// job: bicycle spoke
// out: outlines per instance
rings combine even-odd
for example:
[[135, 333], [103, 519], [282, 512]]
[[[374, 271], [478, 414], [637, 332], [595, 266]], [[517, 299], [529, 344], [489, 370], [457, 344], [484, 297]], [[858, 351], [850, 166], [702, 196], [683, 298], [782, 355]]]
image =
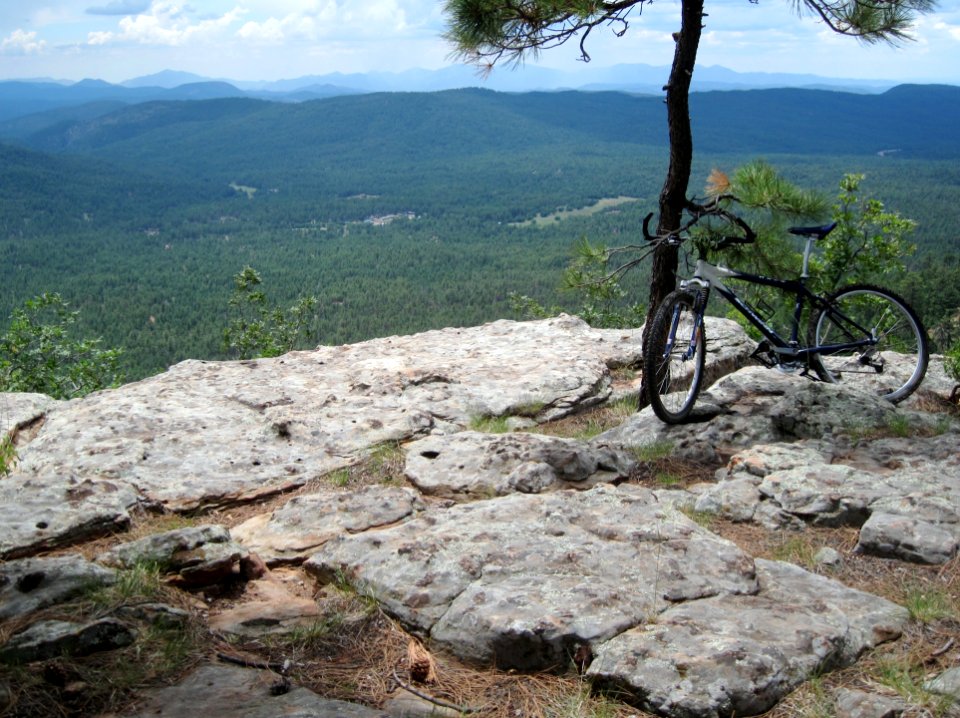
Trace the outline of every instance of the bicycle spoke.
[[892, 401], [899, 401], [913, 392], [922, 380], [927, 366], [927, 351], [925, 333], [915, 314], [903, 300], [886, 290], [865, 285], [848, 288], [837, 293], [816, 319], [811, 343], [817, 346], [830, 346], [834, 348], [811, 357], [811, 364], [822, 379], [861, 387], [879, 394]]

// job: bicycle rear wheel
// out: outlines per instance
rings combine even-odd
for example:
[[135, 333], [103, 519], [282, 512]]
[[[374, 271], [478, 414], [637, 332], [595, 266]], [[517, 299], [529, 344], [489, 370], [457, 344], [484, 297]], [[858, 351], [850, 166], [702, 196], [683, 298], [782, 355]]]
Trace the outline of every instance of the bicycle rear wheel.
[[811, 356], [811, 366], [822, 380], [857, 387], [875, 393], [892, 402], [899, 402], [915, 391], [924, 377], [929, 359], [926, 333], [916, 313], [901, 297], [885, 289], [869, 285], [852, 285], [836, 291], [829, 299], [829, 304], [814, 319], [811, 342], [817, 346], [842, 344], [871, 339], [871, 346], [825, 351]]
[[704, 373], [706, 340], [702, 318], [695, 310], [696, 294], [678, 289], [667, 296], [655, 314], [647, 340], [644, 359], [644, 380], [648, 400], [657, 416], [664, 422], [674, 424], [683, 422], [691, 412], [700, 389]]

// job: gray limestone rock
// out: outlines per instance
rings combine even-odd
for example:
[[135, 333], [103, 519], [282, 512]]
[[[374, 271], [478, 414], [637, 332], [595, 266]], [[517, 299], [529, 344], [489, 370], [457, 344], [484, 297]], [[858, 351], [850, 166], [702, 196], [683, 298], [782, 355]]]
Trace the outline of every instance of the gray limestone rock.
[[31, 393], [17, 393], [0, 393], [0, 437], [8, 435], [41, 419], [47, 411], [63, 403], [43, 394]]
[[92, 588], [114, 584], [116, 577], [115, 571], [87, 561], [80, 555], [57, 556], [59, 557], [21, 559], [0, 563], [0, 621], [26, 615], [43, 608], [66, 602]]
[[896, 558], [913, 562], [931, 564], [942, 564], [952, 559], [960, 547], [960, 528], [955, 524], [949, 527], [923, 520], [918, 517], [879, 512], [872, 514], [861, 528], [856, 551], [860, 553]]
[[130, 485], [123, 482], [79, 477], [70, 474], [28, 478], [15, 471], [12, 476], [0, 481], [0, 559], [11, 559], [30, 555], [43, 550], [72, 544], [88, 539], [125, 530], [131, 522], [129, 510], [137, 504], [140, 498]]
[[893, 405], [878, 397], [858, 392], [844, 386], [814, 382], [798, 375], [786, 374], [754, 365], [723, 377], [701, 395], [688, 424], [667, 425], [660, 421], [648, 407], [620, 426], [597, 437], [610, 445], [640, 445], [654, 441], [670, 441], [674, 446], [674, 455], [684, 459], [720, 464], [726, 452], [739, 450], [758, 444], [821, 438], [832, 434], [837, 427], [887, 426], [897, 410]]
[[464, 712], [450, 707], [442, 706], [424, 699], [403, 689], [398, 689], [383, 707], [392, 718], [462, 718]]
[[652, 622], [629, 630], [600, 646], [588, 674], [626, 693], [640, 707], [673, 718], [761, 714], [816, 672], [851, 664], [862, 651], [897, 636], [908, 620], [906, 611], [890, 603], [787, 564], [757, 560], [757, 571], [762, 590], [755, 595], [721, 595], [671, 606]]
[[898, 718], [909, 708], [904, 701], [891, 697], [859, 690], [840, 688], [835, 693], [836, 714], [837, 718]]
[[408, 488], [380, 486], [368, 486], [355, 491], [318, 493], [295, 497], [271, 513], [254, 517], [234, 528], [232, 532], [234, 539], [256, 553], [269, 565], [274, 566], [286, 563], [300, 563], [325, 542], [342, 533], [357, 533], [403, 520], [422, 508], [424, 504], [415, 491]]
[[757, 590], [752, 560], [732, 544], [708, 532], [648, 491], [632, 485], [617, 488], [601, 485], [587, 491], [562, 491], [536, 495], [517, 494], [429, 511], [396, 527], [331, 540], [305, 563], [306, 570], [326, 582], [345, 576], [359, 589], [377, 598], [386, 609], [417, 632], [426, 633], [460, 656], [505, 667], [541, 668], [557, 664], [575, 644], [604, 640], [661, 611], [671, 603], [727, 593], [749, 593]]
[[884, 494], [886, 489], [884, 480], [876, 475], [840, 465], [813, 464], [807, 466], [771, 473], [764, 478], [759, 487], [760, 494], [775, 503], [783, 510], [816, 525], [833, 526], [861, 526], [869, 514], [869, 505]]
[[184, 609], [160, 603], [138, 603], [134, 605], [123, 605], [114, 610], [114, 614], [119, 618], [128, 622], [142, 623], [161, 629], [167, 630], [182, 629], [187, 626], [191, 618], [191, 614]]
[[293, 686], [285, 692], [270, 691], [279, 676], [269, 671], [221, 665], [205, 665], [199, 667], [176, 685], [148, 690], [140, 704], [134, 710], [123, 713], [120, 718], [153, 718], [159, 714], [167, 718], [195, 718], [199, 716], [229, 716], [233, 718], [369, 718], [389, 718], [387, 713], [356, 704], [323, 698], [302, 686]]
[[[415, 489], [381, 486], [304, 495], [229, 532], [217, 525], [177, 531], [125, 544], [99, 558], [118, 567], [150, 560], [178, 572], [178, 582], [198, 585], [236, 576], [257, 552], [273, 565], [300, 562], [320, 581], [349, 581], [413, 630], [467, 660], [532, 670], [565, 665], [579, 646], [593, 651], [592, 676], [629, 694], [638, 705], [677, 718], [761, 713], [812, 673], [851, 663], [866, 649], [897, 636], [908, 619], [904, 609], [788, 564], [757, 560], [687, 519], [681, 506], [780, 529], [814, 524], [863, 525], [858, 550], [910, 560], [941, 563], [956, 555], [960, 541], [960, 429], [955, 421], [900, 409], [873, 396], [757, 367], [740, 369], [705, 390], [690, 424], [667, 427], [646, 410], [628, 418], [623, 425], [589, 442], [526, 434], [487, 435], [465, 430], [476, 417], [506, 416], [517, 429], [603, 402], [613, 395], [610, 369], [637, 363], [639, 330], [594, 330], [573, 317], [538, 322], [497, 322], [242, 362], [186, 362], [157, 377], [64, 404], [33, 395], [0, 395], [0, 435], [17, 430], [20, 465], [0, 486], [0, 557], [9, 559], [124, 527], [133, 508], [157, 506], [184, 512], [257, 500], [352, 464], [381, 442], [407, 441], [407, 475], [420, 492], [460, 502], [423, 500]], [[178, 686], [150, 693], [137, 715], [202, 715], [381, 716], [380, 711], [323, 700], [298, 687], [280, 697], [269, 694], [272, 673], [206, 665]], [[92, 582], [114, 581], [114, 572], [72, 557], [0, 563], [0, 619], [20, 616], [68, 599]], [[318, 609], [303, 586], [284, 585], [269, 577], [248, 583], [237, 605], [212, 611], [209, 624], [217, 631], [246, 636], [285, 631], [314, 622]], [[673, 491], [606, 484], [631, 473], [636, 446], [670, 442], [675, 457], [724, 465], [715, 483]], [[742, 366], [754, 345], [732, 321], [709, 319], [708, 383]], [[21, 661], [48, 655], [53, 625], [36, 623], [7, 643]], [[162, 607], [125, 608], [109, 621], [184, 625], [189, 615]], [[838, 709], [865, 716], [871, 701], [838, 696]], [[942, 367], [931, 366], [931, 391], [940, 391]], [[905, 429], [907, 437], [874, 438]]]
[[[925, 563], [944, 563], [956, 555], [960, 544], [960, 454], [957, 450], [958, 432], [948, 426], [941, 434], [922, 435], [932, 427], [919, 423], [920, 436], [849, 440], [841, 436], [838, 441], [811, 441], [756, 445], [734, 454], [724, 469], [717, 472], [718, 482], [700, 492], [695, 507], [737, 521], [754, 521], [770, 528], [800, 527], [800, 521], [817, 525], [848, 525], [861, 527], [858, 552]], [[890, 426], [876, 427], [881, 434]]]
[[205, 525], [173, 530], [116, 546], [96, 558], [99, 562], [109, 565], [128, 568], [142, 562], [158, 565], [163, 572], [177, 574], [173, 580], [176, 584], [186, 588], [197, 588], [220, 583], [241, 576], [241, 565], [248, 557], [249, 553], [246, 548], [231, 540], [229, 531], [220, 525]]
[[145, 562], [175, 569], [175, 556], [183, 552], [188, 552], [208, 544], [225, 543], [230, 542], [230, 533], [225, 527], [217, 525], [204, 525], [177, 529], [157, 534], [153, 534], [137, 540], [116, 545], [96, 558], [98, 562], [115, 567], [130, 568], [139, 563]]
[[960, 702], [960, 667], [953, 667], [943, 672], [934, 678], [924, 683], [924, 688], [933, 693], [950, 697], [955, 701]]
[[731, 457], [720, 478], [725, 479], [733, 479], [747, 476], [762, 479], [772, 473], [812, 465], [831, 463], [819, 444], [803, 441], [794, 443], [757, 444], [744, 449]]
[[759, 479], [748, 476], [744, 478], [739, 478], [723, 481], [707, 489], [698, 496], [694, 505], [695, 510], [716, 515], [728, 520], [738, 522], [745, 522], [753, 519], [761, 500], [761, 495], [758, 487]]
[[454, 435], [426, 437], [407, 446], [405, 473], [412, 483], [426, 494], [456, 499], [487, 498], [512, 492], [537, 493], [550, 489], [587, 488], [602, 480], [610, 480], [628, 475], [637, 462], [626, 452], [574, 440], [526, 433], [494, 434], [466, 431]]
[[836, 550], [830, 547], [825, 547], [820, 548], [815, 554], [813, 558], [814, 564], [819, 567], [829, 568], [837, 568], [843, 564], [843, 556]]
[[131, 628], [117, 619], [109, 617], [87, 623], [77, 623], [62, 621], [38, 621], [20, 632], [13, 635], [7, 643], [0, 647], [0, 662], [20, 664], [45, 660], [62, 655], [81, 657], [104, 651], [114, 650], [133, 644], [136, 635]]
[[[16, 557], [96, 533], [121, 528], [129, 519], [125, 512], [134, 505], [161, 505], [168, 510], [189, 511], [248, 502], [299, 486], [311, 479], [354, 463], [374, 446], [437, 432], [462, 430], [474, 417], [516, 415], [544, 421], [602, 402], [611, 395], [610, 369], [635, 363], [641, 354], [638, 330], [595, 330], [575, 317], [563, 316], [535, 322], [498, 321], [479, 327], [433, 331], [251, 361], [219, 362], [186, 361], [157, 376], [73, 401], [40, 407], [47, 415], [36, 436], [17, 447], [21, 459], [17, 471], [0, 486], [0, 557]], [[80, 489], [90, 497], [70, 503], [70, 492]]]

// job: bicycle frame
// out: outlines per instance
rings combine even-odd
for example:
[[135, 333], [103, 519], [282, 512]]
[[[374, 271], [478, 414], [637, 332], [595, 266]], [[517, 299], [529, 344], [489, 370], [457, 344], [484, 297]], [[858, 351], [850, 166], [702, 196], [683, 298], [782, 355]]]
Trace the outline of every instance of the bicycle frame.
[[[742, 272], [722, 266], [714, 265], [703, 259], [698, 259], [692, 279], [681, 281], [681, 288], [707, 293], [702, 302], [703, 306], [698, 313], [701, 319], [710, 290], [715, 289], [761, 333], [770, 345], [769, 349], [784, 360], [807, 360], [811, 354], [824, 354], [876, 345], [877, 341], [872, 330], [861, 326], [835, 309], [836, 316], [855, 329], [864, 338], [846, 343], [810, 346], [801, 346], [799, 333], [803, 309], [808, 304], [815, 309], [822, 309], [829, 306], [828, 302], [810, 291], [806, 286], [807, 273], [806, 269], [809, 246], [805, 254], [804, 271], [799, 279], [784, 280]], [[794, 306], [789, 339], [784, 338], [730, 288], [723, 282], [725, 278], [778, 289], [794, 297]]]

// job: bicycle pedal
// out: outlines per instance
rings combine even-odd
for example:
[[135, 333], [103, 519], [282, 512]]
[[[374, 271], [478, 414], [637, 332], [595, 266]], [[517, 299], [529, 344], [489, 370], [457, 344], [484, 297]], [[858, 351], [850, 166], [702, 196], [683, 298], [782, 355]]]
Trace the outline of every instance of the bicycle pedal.
[[767, 340], [762, 340], [750, 356], [750, 357], [767, 368], [771, 368], [775, 366], [779, 363], [776, 358]]

